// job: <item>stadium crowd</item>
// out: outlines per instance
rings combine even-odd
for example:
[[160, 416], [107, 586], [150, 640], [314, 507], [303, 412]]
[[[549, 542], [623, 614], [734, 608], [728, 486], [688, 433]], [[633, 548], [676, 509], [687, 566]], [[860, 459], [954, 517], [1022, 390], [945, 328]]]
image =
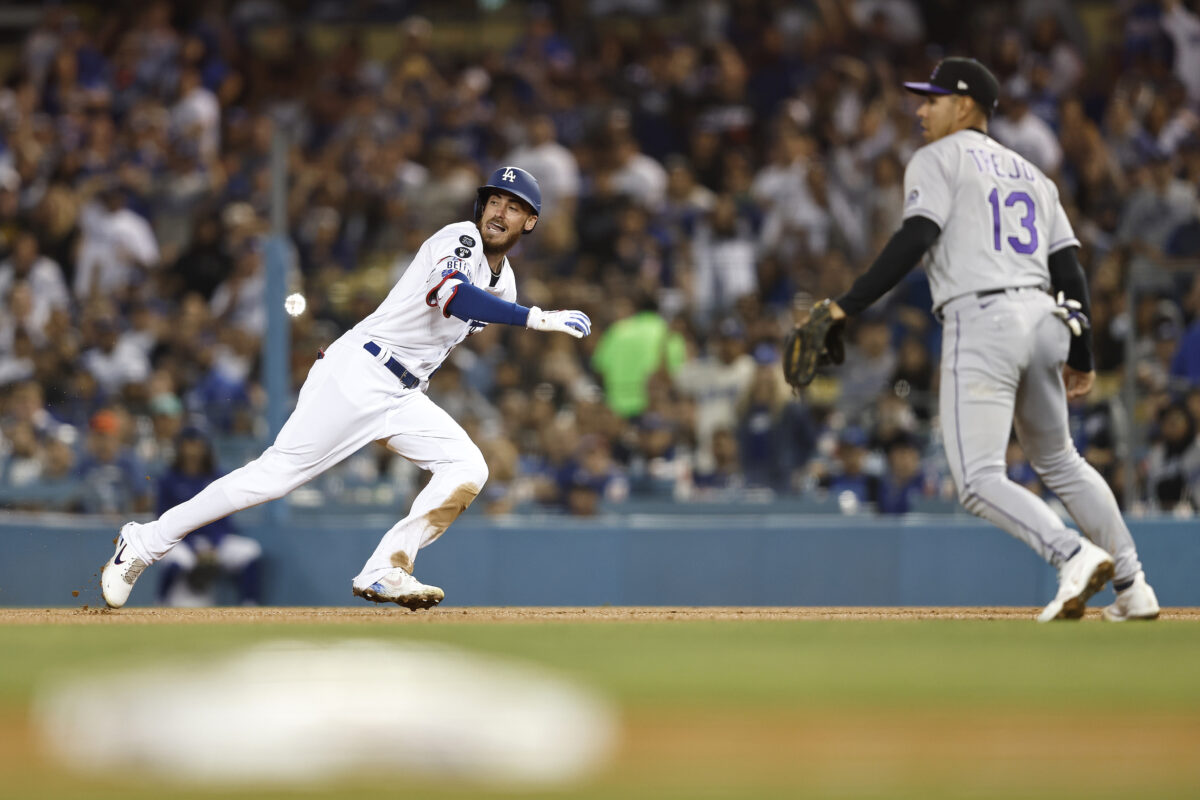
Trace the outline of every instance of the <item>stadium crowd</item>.
[[[537, 231], [513, 254], [522, 303], [585, 309], [595, 332], [583, 342], [493, 326], [464, 343], [431, 382], [430, 395], [469, 430], [488, 458], [492, 478], [479, 501], [490, 514], [534, 508], [586, 515], [633, 498], [838, 497], [844, 507], [899, 513], [953, 495], [935, 426], [939, 330], [920, 269], [852, 327], [847, 361], [797, 398], [781, 380], [779, 342], [810, 302], [845, 291], [900, 222], [904, 165], [921, 140], [902, 80], [923, 79], [942, 54], [972, 55], [989, 64], [1004, 86], [992, 133], [1056, 179], [1080, 240], [1091, 287], [1099, 387], [1072, 410], [1078, 447], [1119, 489], [1124, 463], [1136, 465], [1139, 508], [1186, 513], [1200, 502], [1200, 22], [1193, 0], [1075, 3], [1047, 0], [960, 4], [942, 0], [705, 0], [574, 0], [558, 3], [285, 2], [239, 0], [176, 8], [167, 2], [50, 7], [22, 42], [0, 94], [0, 497], [3, 507], [129, 514], [150, 511], [178, 487], [182, 439], [212, 443], [226, 471], [257, 453], [265, 436], [259, 354], [266, 324], [264, 255], [271, 201], [270, 146], [278, 128], [291, 142], [287, 198], [291, 288], [307, 297], [307, 311], [292, 321], [292, 377], [297, 388], [318, 350], [375, 308], [424, 238], [446, 223], [467, 218], [481, 178], [502, 162], [525, 167], [540, 179], [545, 202]], [[367, 448], [309, 488], [329, 500], [355, 498], [399, 508], [420, 475], [381, 448]], [[1043, 490], [1013, 442], [1009, 474], [1039, 493]], [[1126, 410], [1117, 391], [1131, 369], [1138, 403]]]

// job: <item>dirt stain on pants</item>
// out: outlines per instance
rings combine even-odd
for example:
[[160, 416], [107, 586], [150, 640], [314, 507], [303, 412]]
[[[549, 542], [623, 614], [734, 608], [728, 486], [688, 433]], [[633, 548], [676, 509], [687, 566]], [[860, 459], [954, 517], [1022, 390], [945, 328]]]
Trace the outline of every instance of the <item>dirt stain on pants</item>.
[[[481, 489], [476, 484], [460, 484], [441, 505], [428, 512], [425, 517], [430, 529], [430, 536], [422, 546], [426, 546], [436, 541], [473, 501], [478, 495]], [[403, 569], [411, 574], [413, 567], [413, 560], [406, 552], [398, 551], [392, 554], [390, 559], [392, 566]]]

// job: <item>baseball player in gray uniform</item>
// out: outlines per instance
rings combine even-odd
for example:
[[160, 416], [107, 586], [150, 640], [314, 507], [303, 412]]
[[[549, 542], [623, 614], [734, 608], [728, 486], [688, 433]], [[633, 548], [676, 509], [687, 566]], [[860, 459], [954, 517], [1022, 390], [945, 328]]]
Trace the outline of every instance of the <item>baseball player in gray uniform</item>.
[[[987, 124], [998, 100], [999, 84], [987, 68], [973, 59], [945, 58], [927, 81], [903, 84], [924, 99], [917, 112], [927, 144], [915, 152], [905, 171], [903, 223], [871, 266], [830, 309], [835, 320], [860, 312], [891, 288], [928, 253], [926, 264], [936, 314], [944, 322], [940, 385], [940, 421], [948, 461], [963, 506], [1021, 540], [1059, 571], [1059, 591], [1038, 617], [1039, 621], [1082, 618], [1088, 599], [1112, 578], [1118, 596], [1102, 613], [1107, 620], [1155, 619], [1160, 605], [1144, 576], [1134, 543], [1109, 486], [1075, 449], [1068, 430], [1067, 400], [1087, 394], [1094, 382], [1086, 278], [1075, 254], [1079, 244], [1061, 205], [1056, 186], [1031, 163], [987, 136]], [[1067, 527], [1040, 498], [1006, 478], [1005, 453], [1013, 423], [1022, 447], [1044, 484], [1059, 496], [1085, 536]]]
[[159, 519], [143, 524], [131, 522], [122, 527], [114, 554], [101, 570], [103, 600], [113, 609], [124, 606], [138, 577], [190, 532], [241, 509], [281, 497], [374, 440], [432, 472], [429, 482], [414, 500], [408, 515], [391, 528], [352, 583], [353, 594], [374, 602], [393, 602], [413, 610], [431, 607], [444, 599], [442, 589], [421, 583], [411, 574], [417, 550], [438, 538], [479, 493], [489, 475], [482, 454], [459, 424], [427, 398], [428, 379], [458, 343], [490, 323], [502, 323], [582, 337], [590, 333], [590, 319], [580, 311], [549, 311], [517, 305], [514, 273], [506, 255], [522, 235], [534, 231], [541, 208], [541, 192], [535, 177], [517, 167], [501, 167], [478, 189], [474, 220], [449, 224], [428, 239], [379, 308], [334, 342], [314, 363], [298, 396], [297, 405], [274, 442], [259, 458], [208, 485], [191, 499], [165, 511]]

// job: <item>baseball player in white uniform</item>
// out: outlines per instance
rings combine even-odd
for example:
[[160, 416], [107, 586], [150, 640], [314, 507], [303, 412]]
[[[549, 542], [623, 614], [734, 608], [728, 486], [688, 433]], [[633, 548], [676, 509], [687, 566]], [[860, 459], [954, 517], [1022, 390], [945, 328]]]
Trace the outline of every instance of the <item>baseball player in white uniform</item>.
[[164, 512], [160, 518], [145, 524], [130, 522], [122, 527], [114, 554], [101, 570], [102, 593], [108, 606], [120, 609], [126, 602], [137, 578], [190, 532], [234, 512], [283, 496], [374, 440], [432, 472], [431, 480], [415, 499], [408, 515], [390, 529], [352, 582], [353, 594], [374, 602], [393, 602], [413, 610], [432, 607], [443, 599], [443, 589], [421, 583], [411, 574], [418, 550], [436, 540], [480, 492], [489, 474], [483, 456], [460, 425], [426, 396], [428, 380], [455, 346], [490, 322], [565, 333], [580, 339], [590, 333], [590, 319], [580, 311], [548, 311], [518, 305], [513, 269], [506, 255], [522, 234], [533, 232], [541, 207], [541, 191], [534, 176], [516, 167], [501, 167], [478, 192], [474, 220], [448, 225], [429, 238], [379, 308], [335, 341], [314, 363], [300, 391], [296, 407], [271, 446], [257, 459], [208, 485], [191, 499]]
[[[860, 312], [891, 288], [925, 255], [935, 312], [944, 323], [940, 389], [940, 420], [947, 457], [962, 505], [1026, 543], [1059, 571], [1059, 591], [1038, 617], [1040, 621], [1082, 618], [1088, 599], [1112, 578], [1117, 601], [1102, 612], [1107, 620], [1154, 619], [1160, 614], [1155, 594], [1145, 580], [1134, 543], [1109, 486], [1075, 449], [1068, 430], [1067, 399], [1085, 395], [1094, 383], [1086, 277], [1075, 255], [1079, 245], [1061, 204], [1055, 184], [1029, 162], [989, 137], [986, 126], [998, 100], [999, 84], [987, 68], [973, 59], [945, 58], [926, 82], [903, 84], [925, 98], [917, 113], [927, 144], [915, 152], [905, 171], [903, 223], [872, 265], [830, 309], [835, 320]], [[1044, 483], [1060, 498], [1085, 536], [1073, 532], [1040, 498], [1005, 477], [1005, 451], [1014, 422], [1021, 446]]]

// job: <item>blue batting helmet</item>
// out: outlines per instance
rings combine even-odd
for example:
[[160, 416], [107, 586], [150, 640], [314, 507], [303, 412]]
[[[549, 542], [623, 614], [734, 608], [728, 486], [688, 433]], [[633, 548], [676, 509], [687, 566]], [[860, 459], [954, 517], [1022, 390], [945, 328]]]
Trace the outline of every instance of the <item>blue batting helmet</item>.
[[535, 177], [527, 171], [515, 166], [504, 166], [495, 170], [486, 184], [478, 188], [474, 214], [476, 221], [480, 218], [484, 201], [495, 189], [514, 195], [531, 206], [535, 215], [540, 215], [541, 207], [541, 193], [539, 184]]

